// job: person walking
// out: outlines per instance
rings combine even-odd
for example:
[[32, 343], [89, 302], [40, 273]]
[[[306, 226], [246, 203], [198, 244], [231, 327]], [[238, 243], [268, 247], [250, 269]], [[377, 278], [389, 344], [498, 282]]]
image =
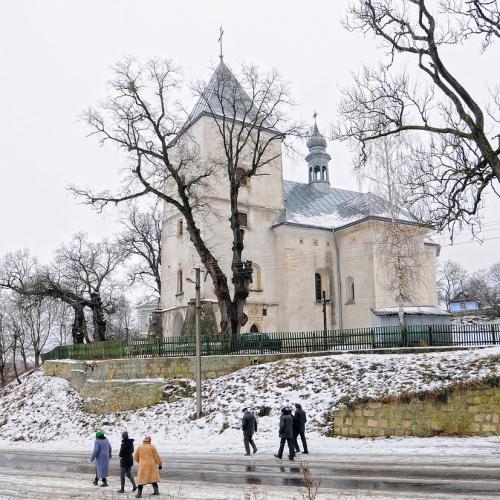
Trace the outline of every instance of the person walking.
[[132, 490], [133, 492], [137, 490], [137, 487], [134, 479], [131, 473], [131, 469], [133, 464], [134, 440], [129, 438], [128, 432], [122, 432], [122, 440], [119, 454], [120, 460], [120, 482], [121, 486], [117, 493], [125, 493], [124, 486], [125, 488], [125, 478], [127, 477], [131, 483], [133, 488]]
[[96, 461], [96, 476], [93, 484], [97, 486], [98, 484], [98, 480], [101, 479], [102, 481], [101, 487], [108, 487], [107, 479], [109, 470], [109, 462], [112, 457], [112, 448], [110, 443], [102, 431], [97, 431], [94, 447], [90, 462]]
[[307, 442], [305, 436], [305, 423], [307, 422], [306, 413], [302, 408], [300, 404], [296, 403], [295, 406], [296, 409], [293, 418], [294, 444], [295, 452], [301, 452], [298, 443], [298, 436], [300, 435], [303, 447], [303, 453], [308, 455], [308, 451]]
[[257, 421], [255, 415], [245, 407], [243, 410], [244, 415], [242, 419], [242, 428], [244, 440], [244, 444], [246, 452], [245, 455], [248, 456], [250, 455], [250, 445], [252, 446], [254, 455], [257, 451], [257, 448], [255, 444], [253, 439], [253, 435], [257, 430]]
[[293, 433], [293, 422], [292, 411], [290, 407], [285, 407], [281, 409], [282, 414], [280, 420], [279, 428], [280, 446], [277, 454], [273, 455], [278, 459], [282, 459], [285, 443], [287, 443], [289, 452], [289, 460], [293, 461], [295, 453], [294, 454]]
[[151, 437], [147, 436], [144, 440], [142, 445], [139, 446], [134, 455], [134, 460], [139, 464], [137, 476], [138, 493], [137, 493], [136, 498], [142, 498], [143, 485], [152, 484], [154, 490], [153, 495], [159, 495], [159, 490], [158, 483], [160, 480], [160, 476], [159, 472], [162, 468], [162, 462], [155, 446], [151, 444]]

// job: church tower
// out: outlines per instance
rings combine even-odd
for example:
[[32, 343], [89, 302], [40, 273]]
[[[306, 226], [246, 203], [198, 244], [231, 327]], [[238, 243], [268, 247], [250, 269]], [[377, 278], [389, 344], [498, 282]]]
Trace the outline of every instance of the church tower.
[[309, 184], [322, 192], [328, 192], [330, 184], [329, 177], [329, 169], [328, 164], [331, 158], [329, 154], [326, 151], [327, 142], [323, 135], [319, 132], [316, 121], [316, 114], [314, 115], [315, 121], [311, 136], [308, 140], [306, 144], [309, 150], [309, 154], [305, 158], [308, 164], [309, 180]]

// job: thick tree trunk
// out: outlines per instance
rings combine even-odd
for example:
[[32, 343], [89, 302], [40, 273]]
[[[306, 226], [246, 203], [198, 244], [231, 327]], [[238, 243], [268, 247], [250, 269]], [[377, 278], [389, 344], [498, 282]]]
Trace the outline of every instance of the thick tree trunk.
[[35, 366], [37, 369], [40, 365], [40, 351], [36, 350], [35, 349], [34, 356], [35, 362]]
[[91, 303], [92, 315], [94, 327], [94, 340], [101, 341], [106, 341], [106, 326], [107, 324], [103, 308], [102, 300], [98, 292], [93, 292], [91, 295]]
[[72, 327], [72, 336], [74, 344], [82, 344], [87, 337], [87, 333], [86, 322], [84, 312], [84, 308], [81, 304], [73, 305], [74, 315], [74, 319]]

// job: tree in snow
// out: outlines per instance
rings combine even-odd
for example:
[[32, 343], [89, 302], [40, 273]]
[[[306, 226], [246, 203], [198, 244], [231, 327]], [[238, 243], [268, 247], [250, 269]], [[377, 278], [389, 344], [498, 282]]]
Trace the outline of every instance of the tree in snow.
[[161, 246], [163, 214], [161, 208], [161, 204], [158, 199], [153, 205], [147, 206], [141, 210], [137, 203], [129, 203], [127, 207], [123, 212], [120, 221], [124, 229], [118, 237], [118, 242], [128, 257], [126, 271], [131, 284], [139, 283], [149, 288], [158, 299], [161, 294]]
[[7, 327], [11, 330], [12, 334], [20, 353], [24, 371], [28, 371], [31, 357], [33, 357], [35, 367], [40, 366], [40, 356], [49, 339], [55, 332], [55, 328], [58, 315], [59, 302], [54, 299], [45, 297], [33, 297], [16, 294], [12, 294], [10, 298], [10, 306], [5, 319]]
[[118, 268], [124, 261], [126, 253], [118, 242], [105, 239], [98, 242], [91, 242], [85, 233], [76, 233], [69, 243], [63, 245], [56, 250], [53, 266], [53, 274], [57, 274], [66, 287], [74, 291], [80, 296], [84, 297], [86, 301], [85, 305], [92, 311], [93, 332], [94, 340], [101, 341], [106, 340], [106, 313], [113, 310], [113, 295], [116, 284], [114, 280], [115, 274]]
[[469, 279], [466, 286], [466, 290], [469, 295], [482, 303], [484, 307], [490, 309], [496, 316], [500, 316], [500, 262], [494, 264], [488, 269], [483, 269], [472, 274]]
[[107, 339], [120, 340], [129, 340], [138, 337], [139, 332], [138, 323], [138, 319], [132, 306], [129, 299], [124, 295], [120, 295], [114, 299], [114, 307], [112, 313], [107, 316]]
[[[229, 70], [220, 71], [214, 85], [214, 100], [204, 93], [205, 86], [200, 86], [197, 91], [215, 125], [222, 151], [218, 158], [200, 158], [200, 148], [188, 131], [190, 123], [178, 113], [175, 98], [180, 85], [179, 77], [172, 63], [153, 60], [142, 67], [132, 60], [125, 60], [115, 66], [111, 95], [100, 110], [91, 109], [84, 115], [92, 133], [103, 143], [112, 143], [122, 150], [128, 163], [121, 190], [96, 194], [89, 191], [73, 188], [74, 192], [96, 208], [101, 209], [106, 205], [120, 203], [149, 195], [176, 209], [183, 218], [189, 238], [213, 284], [221, 316], [221, 331], [236, 338], [246, 319], [244, 307], [252, 280], [252, 263], [244, 259], [244, 238], [238, 213], [239, 189], [254, 176], [259, 175], [278, 156], [276, 144], [280, 145], [287, 135], [297, 133], [299, 129], [290, 123], [285, 112], [291, 104], [287, 86], [276, 73], [262, 74], [254, 67], [243, 67], [238, 86]], [[230, 202], [230, 215], [225, 228], [231, 233], [231, 271], [226, 273], [215, 255], [211, 242], [206, 240], [202, 231], [204, 211], [207, 207], [203, 197], [210, 193], [210, 182], [216, 173], [223, 176]]]
[[465, 290], [468, 278], [468, 274], [465, 268], [457, 262], [450, 260], [446, 260], [441, 266], [439, 270], [438, 285], [438, 289], [441, 295], [445, 300], [448, 307], [451, 300]]
[[379, 202], [383, 204], [390, 222], [381, 222], [382, 230], [375, 244], [376, 251], [387, 289], [395, 295], [400, 323], [403, 327], [405, 323], [404, 314], [404, 307], [419, 299], [415, 295], [415, 291], [422, 280], [422, 268], [423, 254], [422, 235], [427, 229], [409, 220], [408, 213], [404, 208], [404, 201], [407, 194], [404, 183], [404, 179], [406, 175], [406, 142], [399, 136], [394, 135], [382, 137], [379, 141], [367, 144], [369, 151], [367, 162], [358, 168], [358, 175], [370, 181], [372, 190], [381, 197]]
[[[344, 90], [339, 110], [341, 117], [334, 133], [338, 139], [349, 141], [357, 150], [357, 163], [367, 162], [369, 151], [368, 145], [385, 137], [411, 135], [409, 160], [415, 168], [405, 181], [412, 187], [408, 194], [408, 204], [425, 203], [426, 210], [419, 215], [440, 230], [448, 226], [451, 230], [457, 222], [473, 223], [477, 218], [485, 193], [497, 190], [500, 179], [500, 149], [498, 145], [500, 116], [500, 93], [498, 88], [491, 90], [488, 103], [484, 105], [477, 101], [458, 75], [459, 71], [446, 61], [446, 52], [472, 38], [481, 39], [484, 51], [499, 35], [499, 3], [495, 0], [444, 0], [440, 2], [425, 0], [357, 0], [349, 10], [345, 25], [347, 29], [373, 35], [385, 49], [388, 60], [376, 67], [364, 67], [351, 86]], [[414, 82], [404, 68], [406, 63], [410, 63], [423, 78]], [[462, 67], [467, 69], [467, 61], [463, 61]], [[386, 105], [380, 106], [381, 99]]]

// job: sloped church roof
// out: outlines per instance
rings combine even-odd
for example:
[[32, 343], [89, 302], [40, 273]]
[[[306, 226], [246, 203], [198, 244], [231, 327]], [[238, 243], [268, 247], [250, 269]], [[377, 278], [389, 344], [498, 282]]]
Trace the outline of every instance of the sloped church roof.
[[[283, 180], [284, 209], [276, 221], [275, 226], [283, 224], [293, 224], [328, 229], [339, 228], [370, 217], [389, 218], [388, 202], [370, 192], [364, 193], [331, 187], [325, 192], [316, 189], [315, 185]], [[402, 210], [398, 216], [398, 220], [408, 222], [415, 222], [410, 214]]]
[[[329, 177], [321, 180], [322, 188], [318, 189], [311, 177], [309, 183], [303, 183], [283, 180], [284, 210], [277, 219], [273, 227], [285, 224], [297, 225], [327, 229], [338, 228], [355, 223], [370, 217], [389, 218], [389, 207], [386, 201], [370, 192], [364, 193], [331, 187]], [[254, 119], [256, 111], [252, 109], [252, 101], [239, 82], [221, 57], [220, 61], [207, 85], [199, 97], [189, 116], [187, 123], [183, 129], [187, 128], [204, 115], [226, 117], [230, 120]], [[315, 122], [307, 145], [310, 151], [309, 158], [318, 155], [331, 159], [326, 152], [327, 141], [320, 133]], [[398, 220], [410, 223], [415, 222], [409, 213], [403, 210], [399, 212]], [[268, 126], [264, 121], [262, 127]]]
[[[228, 120], [237, 120], [249, 122], [259, 119], [258, 114], [259, 113], [251, 99], [240, 83], [228, 67], [221, 58], [209, 82], [202, 92], [188, 118], [188, 124], [192, 124], [199, 118], [204, 115], [223, 117], [225, 116]], [[261, 126], [271, 129], [263, 116], [261, 122]]]

